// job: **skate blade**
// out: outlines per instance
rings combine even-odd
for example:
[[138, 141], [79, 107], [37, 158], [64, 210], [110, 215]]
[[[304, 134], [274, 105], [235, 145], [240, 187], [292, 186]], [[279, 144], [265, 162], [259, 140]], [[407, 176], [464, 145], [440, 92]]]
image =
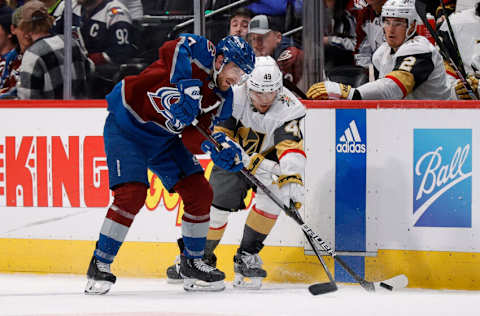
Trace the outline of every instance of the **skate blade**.
[[183, 278], [177, 279], [173, 279], [167, 278], [167, 283], [170, 284], [180, 284], [184, 282], [184, 279]]
[[97, 281], [92, 279], [88, 279], [88, 280], [84, 293], [88, 295], [103, 295], [109, 292], [110, 289], [113, 283], [106, 281]]
[[374, 283], [377, 288], [379, 288], [391, 291], [398, 290], [402, 288], [405, 288], [408, 284], [408, 279], [405, 275], [401, 274], [386, 280], [384, 280], [380, 282], [376, 282]]
[[232, 284], [234, 288], [241, 289], [250, 289], [257, 290], [261, 288], [263, 278], [261, 277], [247, 277], [247, 278], [239, 274], [235, 274], [235, 278]]
[[196, 279], [183, 279], [184, 285], [184, 290], [187, 291], [194, 291], [215, 292], [222, 291], [225, 289], [225, 285], [223, 280], [214, 282], [207, 282]]

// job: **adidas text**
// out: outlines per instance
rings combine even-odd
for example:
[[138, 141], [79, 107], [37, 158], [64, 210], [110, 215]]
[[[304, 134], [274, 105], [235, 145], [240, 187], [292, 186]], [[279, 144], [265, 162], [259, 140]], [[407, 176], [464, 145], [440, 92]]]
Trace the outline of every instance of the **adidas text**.
[[340, 153], [365, 153], [366, 151], [366, 145], [364, 144], [352, 142], [347, 142], [343, 143], [340, 143], [336, 145], [336, 151]]

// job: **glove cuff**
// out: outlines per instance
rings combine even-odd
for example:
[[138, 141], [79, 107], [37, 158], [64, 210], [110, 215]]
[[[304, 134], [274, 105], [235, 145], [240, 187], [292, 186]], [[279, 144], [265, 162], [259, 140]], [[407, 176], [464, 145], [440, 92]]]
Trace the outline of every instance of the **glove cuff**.
[[340, 85], [341, 98], [343, 99], [350, 100], [352, 99], [356, 89], [351, 87], [350, 85], [344, 84], [340, 84], [339, 87]]
[[250, 159], [247, 167], [246, 168], [248, 171], [254, 175], [261, 164], [265, 158], [264, 156], [258, 153], [255, 153]]
[[196, 87], [200, 87], [204, 84], [203, 83], [201, 80], [197, 79], [182, 79], [177, 82], [177, 88], [181, 91], [185, 90], [187, 88], [195, 86]]
[[295, 174], [291, 175], [281, 175], [278, 177], [277, 184], [280, 189], [283, 186], [288, 183], [295, 183], [299, 184], [303, 186], [303, 182], [301, 177], [300, 174]]

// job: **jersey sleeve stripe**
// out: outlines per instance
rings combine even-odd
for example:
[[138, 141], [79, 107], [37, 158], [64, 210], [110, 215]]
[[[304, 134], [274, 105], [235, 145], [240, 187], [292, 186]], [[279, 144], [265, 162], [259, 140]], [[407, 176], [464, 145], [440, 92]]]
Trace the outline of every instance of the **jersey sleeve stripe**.
[[286, 154], [291, 153], [293, 152], [298, 153], [302, 155], [306, 158], [306, 155], [304, 151], [303, 150], [295, 149], [287, 149], [289, 150], [285, 150], [279, 158], [280, 161]]
[[387, 75], [388, 76], [384, 77], [392, 80], [399, 86], [402, 91], [403, 94], [403, 98], [405, 98], [407, 94], [407, 90], [401, 81], [397, 78], [393, 76]]

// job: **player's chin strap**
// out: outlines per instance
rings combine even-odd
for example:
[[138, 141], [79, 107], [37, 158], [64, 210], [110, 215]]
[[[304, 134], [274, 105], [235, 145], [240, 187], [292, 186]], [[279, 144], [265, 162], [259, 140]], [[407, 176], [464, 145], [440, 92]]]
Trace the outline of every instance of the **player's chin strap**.
[[216, 86], [218, 86], [218, 84], [217, 80], [218, 76], [221, 72], [223, 69], [225, 65], [226, 64], [222, 62], [222, 65], [221, 65], [219, 70], [216, 69], [215, 65], [214, 63], [213, 72], [213, 80]]
[[[405, 42], [413, 37], [416, 33], [416, 29], [418, 24], [416, 20], [415, 19], [414, 23], [413, 23], [407, 27], [406, 33], [406, 37], [404, 42]], [[409, 35], [409, 30], [411, 30], [410, 34]], [[414, 25], [415, 25], [415, 27], [411, 27]]]

